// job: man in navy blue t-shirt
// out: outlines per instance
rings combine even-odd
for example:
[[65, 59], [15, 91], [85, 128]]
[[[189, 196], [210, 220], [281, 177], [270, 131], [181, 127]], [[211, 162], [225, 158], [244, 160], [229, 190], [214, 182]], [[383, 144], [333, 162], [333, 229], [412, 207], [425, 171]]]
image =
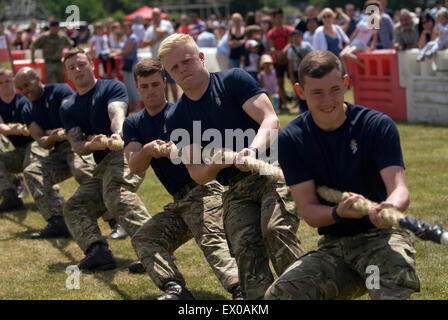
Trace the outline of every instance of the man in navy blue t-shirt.
[[[94, 75], [94, 68], [89, 56], [81, 49], [75, 48], [68, 51], [64, 58], [64, 64], [68, 77], [75, 86], [77, 90], [60, 109], [61, 120], [66, 131], [69, 142], [76, 153], [82, 156], [92, 154], [96, 163], [92, 177], [82, 184], [64, 206], [64, 217], [71, 234], [86, 256], [77, 266], [82, 270], [98, 271], [116, 268], [116, 262], [98, 226], [97, 219], [107, 210], [131, 237], [150, 217], [144, 205], [136, 193], [144, 177], [144, 174], [136, 175], [131, 173], [120, 143], [122, 139], [122, 128], [124, 120], [128, 112], [128, 97], [123, 83], [115, 80], [97, 80]], [[107, 139], [107, 145], [102, 141]], [[88, 135], [92, 138], [87, 140]]]
[[[171, 134], [171, 140], [175, 142], [180, 136], [179, 149], [183, 143], [192, 149], [192, 157], [183, 160], [191, 176], [199, 184], [204, 184], [215, 179], [223, 185], [229, 185], [229, 190], [223, 194], [224, 224], [230, 249], [238, 264], [240, 285], [245, 299], [261, 299], [269, 286], [274, 280], [269, 264], [270, 259], [276, 272], [280, 274], [304, 252], [296, 235], [299, 223], [299, 217], [286, 185], [262, 175], [251, 173], [241, 160], [242, 156], [256, 157], [258, 153], [262, 155], [271, 144], [272, 139], [279, 128], [279, 121], [266, 94], [256, 81], [246, 72], [238, 68], [212, 74], [206, 69], [203, 55], [190, 35], [176, 34], [164, 39], [159, 50], [159, 56], [167, 71], [184, 92], [167, 121], [167, 129]], [[229, 149], [237, 154], [229, 161], [222, 161], [222, 149]], [[203, 154], [205, 158], [212, 156], [212, 162], [202, 161]]]
[[[6, 145], [2, 142], [0, 153], [0, 191], [3, 197], [3, 201], [0, 205], [0, 212], [13, 210], [24, 209], [23, 201], [18, 197], [17, 186], [15, 182], [19, 177], [13, 173], [18, 173], [23, 171], [25, 164], [25, 160], [29, 161], [31, 158], [29, 154], [31, 147], [32, 138], [23, 130], [23, 121], [21, 115], [22, 109], [29, 104], [29, 100], [20, 94], [16, 93], [14, 86], [14, 76], [12, 71], [8, 69], [0, 68], [0, 133], [3, 137], [8, 137], [8, 143], [10, 142], [14, 145], [14, 150], [8, 150]], [[23, 136], [24, 133], [29, 136]], [[16, 124], [13, 126], [9, 125]]]
[[166, 120], [175, 105], [167, 102], [165, 94], [166, 78], [161, 63], [154, 59], [146, 59], [139, 62], [134, 69], [136, 87], [145, 105], [145, 109], [127, 118], [124, 123], [123, 130], [125, 145], [125, 153], [132, 173], [143, 173], [150, 165], [165, 188], [173, 197], [174, 201], [164, 207], [164, 211], [156, 215], [141, 227], [132, 238], [132, 243], [143, 265], [153, 281], [165, 294], [158, 300], [171, 300], [190, 299], [194, 297], [185, 286], [185, 280], [173, 261], [172, 252], [189, 240], [194, 237], [211, 267], [225, 288], [236, 298], [240, 292], [238, 284], [238, 269], [235, 261], [230, 255], [222, 223], [222, 195], [224, 188], [215, 180], [200, 186], [192, 180], [184, 164], [174, 165], [169, 158], [170, 152], [162, 153], [159, 147], [170, 136], [166, 129]]
[[[72, 176], [80, 183], [91, 177], [93, 168], [93, 159], [85, 157], [84, 160], [74, 153], [64, 134], [59, 114], [59, 107], [75, 92], [66, 84], [43, 84], [36, 71], [28, 66], [19, 70], [15, 78], [16, 87], [32, 102], [22, 109], [22, 117], [33, 139], [43, 148], [49, 150], [49, 155], [27, 166], [24, 171], [25, 178], [38, 208], [43, 217], [49, 224], [41, 231], [31, 234], [31, 238], [36, 239], [60, 237], [71, 237], [64, 221], [63, 212], [64, 199], [57, 189], [56, 184]], [[43, 192], [36, 191], [41, 189]]]
[[[372, 299], [408, 299], [413, 292], [419, 291], [419, 281], [415, 271], [414, 248], [411, 234], [407, 231], [393, 229], [381, 216], [380, 209], [392, 206], [401, 211], [405, 211], [409, 205], [409, 194], [405, 179], [404, 166], [398, 131], [394, 123], [388, 116], [370, 109], [344, 102], [344, 95], [350, 82], [348, 76], [344, 75], [340, 60], [328, 51], [315, 51], [306, 56], [300, 65], [299, 82], [294, 87], [298, 95], [307, 101], [310, 110], [292, 121], [279, 135], [279, 161], [287, 183], [303, 219], [323, 236], [319, 243], [317, 251], [313, 251], [297, 260], [266, 292], [265, 299], [347, 299], [356, 297], [368, 292]], [[316, 195], [317, 186], [325, 186], [343, 191], [351, 192], [350, 197], [336, 205], [327, 203]], [[377, 203], [366, 216], [350, 206], [359, 198], [369, 198]], [[378, 285], [374, 285], [366, 279], [374, 271], [378, 277]]]
[[[92, 155], [80, 156], [74, 152], [66, 138], [65, 131], [62, 125], [59, 112], [60, 106], [68, 100], [75, 92], [66, 84], [61, 83], [55, 84], [43, 84], [35, 70], [27, 67], [18, 71], [15, 81], [17, 87], [32, 103], [21, 112], [25, 123], [28, 127], [31, 135], [41, 147], [50, 150], [49, 155], [41, 161], [35, 162], [24, 170], [28, 185], [32, 189], [37, 185], [42, 185], [45, 191], [37, 193], [32, 192], [37, 206], [48, 224], [42, 231], [32, 234], [31, 238], [47, 238], [70, 235], [63, 220], [63, 211], [64, 199], [60, 194], [57, 188], [52, 188], [55, 184], [73, 176], [78, 183], [82, 183], [92, 176], [93, 169], [95, 164]], [[110, 238], [117, 234], [121, 228], [111, 217], [107, 219], [103, 216], [113, 229]]]

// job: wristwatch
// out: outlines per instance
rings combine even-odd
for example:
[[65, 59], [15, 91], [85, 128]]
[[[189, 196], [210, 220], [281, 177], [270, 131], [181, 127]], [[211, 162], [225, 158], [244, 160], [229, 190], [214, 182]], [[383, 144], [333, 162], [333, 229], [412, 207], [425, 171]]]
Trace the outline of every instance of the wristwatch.
[[337, 211], [338, 205], [337, 205], [333, 207], [332, 210], [332, 216], [335, 222], [338, 222], [342, 220], [342, 217], [338, 215]]

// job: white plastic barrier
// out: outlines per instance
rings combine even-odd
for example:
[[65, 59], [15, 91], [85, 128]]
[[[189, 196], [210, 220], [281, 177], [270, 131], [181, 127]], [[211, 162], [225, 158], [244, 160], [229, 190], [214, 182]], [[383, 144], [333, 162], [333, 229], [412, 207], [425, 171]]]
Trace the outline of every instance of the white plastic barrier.
[[204, 53], [205, 59], [205, 64], [209, 72], [218, 72], [227, 69], [228, 63], [228, 58], [226, 55], [218, 53], [216, 48], [200, 48], [200, 51]]
[[407, 118], [409, 122], [423, 122], [440, 125], [448, 125], [448, 50], [438, 51], [433, 58], [420, 62], [416, 61], [419, 53], [419, 49], [413, 49], [398, 53], [400, 80], [400, 85], [406, 88], [407, 110]]
[[140, 60], [148, 58], [152, 58], [152, 55], [149, 47], [144, 47], [146, 48], [139, 48], [137, 52], [137, 55], [139, 59]]

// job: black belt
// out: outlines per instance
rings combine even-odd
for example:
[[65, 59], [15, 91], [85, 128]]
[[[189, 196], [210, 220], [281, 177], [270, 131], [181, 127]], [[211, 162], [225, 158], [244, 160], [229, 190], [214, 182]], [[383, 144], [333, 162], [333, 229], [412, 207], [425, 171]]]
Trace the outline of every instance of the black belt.
[[228, 178], [228, 182], [230, 186], [236, 183], [246, 177], [252, 174], [250, 173], [252, 172], [243, 172], [241, 171]]
[[182, 188], [173, 195], [173, 199], [176, 201], [180, 200], [185, 197], [187, 193], [198, 185], [196, 182], [192, 181], [190, 182], [182, 187]]

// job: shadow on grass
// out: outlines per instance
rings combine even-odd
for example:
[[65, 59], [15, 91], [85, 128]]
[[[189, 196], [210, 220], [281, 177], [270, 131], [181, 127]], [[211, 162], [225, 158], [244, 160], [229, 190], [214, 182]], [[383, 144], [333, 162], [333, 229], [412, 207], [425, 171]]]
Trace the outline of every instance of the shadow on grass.
[[[25, 209], [15, 211], [11, 211], [5, 212], [0, 213], [0, 219], [5, 218], [10, 220], [16, 223], [21, 224], [26, 218], [28, 209], [26, 205]], [[18, 219], [13, 219], [12, 217], [16, 217]]]
[[[128, 265], [133, 261], [129, 259], [116, 258], [117, 268], [112, 270], [96, 272], [82, 271], [83, 274], [93, 275], [96, 279], [102, 282], [108, 286], [110, 290], [115, 292], [123, 299], [131, 301], [132, 297], [118, 287], [113, 281], [117, 272], [124, 271], [122, 270], [127, 269]], [[48, 271], [56, 273], [65, 273], [68, 266], [72, 265], [76, 265], [80, 262], [76, 260], [72, 257], [70, 258], [71, 262], [60, 262], [52, 264], [48, 266]]]
[[12, 237], [4, 239], [1, 239], [0, 241], [5, 241], [17, 239], [30, 239], [30, 234], [34, 232], [39, 231], [40, 230], [30, 226], [29, 226], [23, 223], [23, 222], [26, 218], [27, 214], [27, 210], [25, 209], [23, 210], [22, 210], [11, 212], [4, 213], [0, 214], [0, 221], [3, 220], [7, 220], [16, 224], [26, 229], [26, 230], [21, 232], [15, 233]]
[[40, 229], [35, 229], [30, 227], [26, 227], [29, 228], [25, 231], [16, 233], [12, 236], [8, 238], [6, 238], [0, 239], [0, 241], [20, 240], [31, 240], [36, 241], [30, 238], [31, 233], [40, 231], [38, 230]]
[[40, 241], [45, 240], [51, 243], [53, 247], [60, 251], [60, 253], [66, 257], [67, 259], [75, 264], [76, 260], [70, 253], [64, 250], [69, 244], [73, 241], [72, 238], [54, 238], [52, 239], [40, 239], [42, 240]]
[[30, 211], [38, 211], [38, 209], [35, 203], [31, 202], [32, 203], [25, 203], [25, 209], [0, 213], [0, 220], [5, 219], [15, 223], [18, 225], [27, 229], [28, 230], [23, 233], [30, 232], [34, 232], [38, 230], [36, 229], [35, 229], [23, 223], [23, 222], [27, 217], [27, 213]]

